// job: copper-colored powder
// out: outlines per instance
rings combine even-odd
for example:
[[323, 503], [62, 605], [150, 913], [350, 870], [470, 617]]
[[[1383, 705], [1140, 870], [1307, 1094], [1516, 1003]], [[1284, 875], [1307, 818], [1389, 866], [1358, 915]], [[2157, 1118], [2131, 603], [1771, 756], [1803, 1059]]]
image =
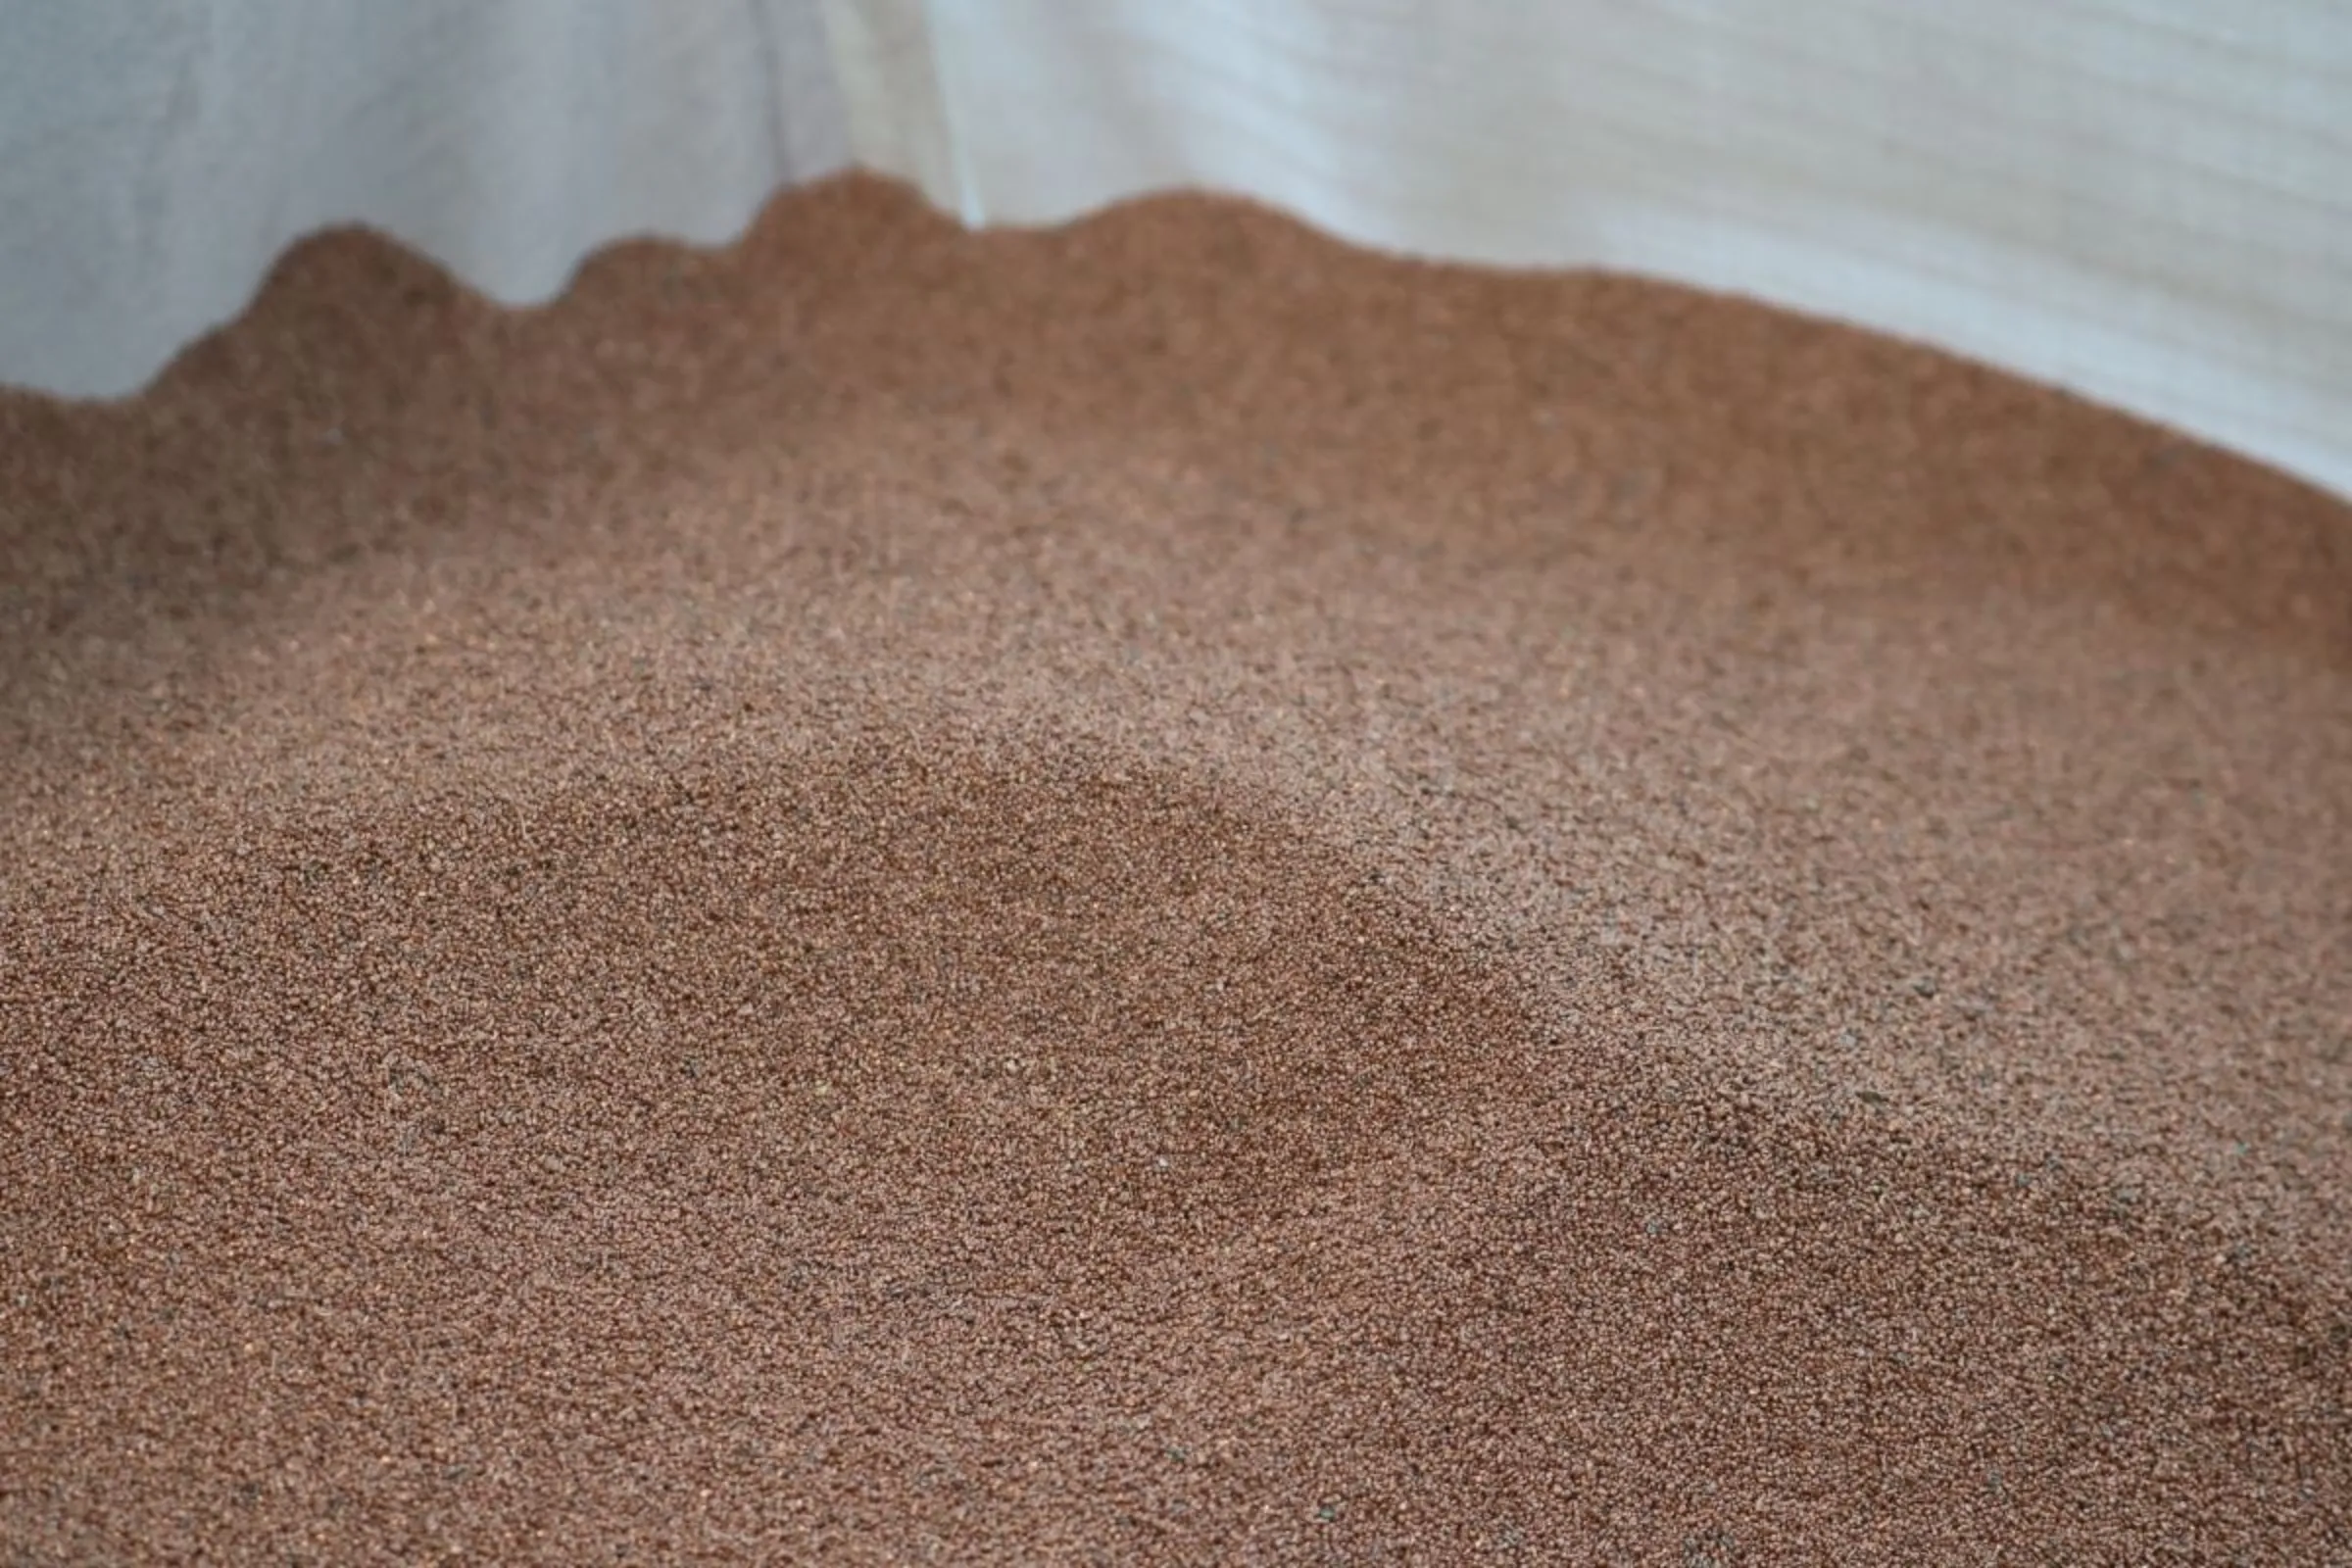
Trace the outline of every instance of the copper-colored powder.
[[2352, 515], [2326, 498], [2157, 431], [1911, 347], [1647, 283], [1487, 275], [1355, 254], [1260, 211], [1161, 199], [1049, 234], [968, 236], [871, 180], [799, 192], [723, 254], [625, 248], [544, 313], [495, 312], [383, 242], [344, 234], [300, 249], [248, 315], [124, 407], [0, 399], [0, 1560], [15, 1561], [746, 1561], [2344, 1562], [2352, 1543]]

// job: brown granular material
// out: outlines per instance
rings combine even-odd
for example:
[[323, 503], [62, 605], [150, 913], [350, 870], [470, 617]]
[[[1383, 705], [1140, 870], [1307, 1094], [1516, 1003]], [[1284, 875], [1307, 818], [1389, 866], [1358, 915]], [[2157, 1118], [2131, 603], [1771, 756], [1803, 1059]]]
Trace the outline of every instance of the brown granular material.
[[384, 241], [343, 233], [299, 248], [246, 315], [123, 406], [0, 399], [0, 1552], [12, 1562], [712, 1561], [2352, 1562], [2352, 514], [2323, 496], [2158, 430], [1908, 345], [1647, 282], [1488, 274], [1357, 253], [1241, 204], [1161, 198], [1049, 233], [965, 235], [887, 185], [854, 178], [791, 195], [725, 252], [621, 247], [545, 312], [497, 312]]

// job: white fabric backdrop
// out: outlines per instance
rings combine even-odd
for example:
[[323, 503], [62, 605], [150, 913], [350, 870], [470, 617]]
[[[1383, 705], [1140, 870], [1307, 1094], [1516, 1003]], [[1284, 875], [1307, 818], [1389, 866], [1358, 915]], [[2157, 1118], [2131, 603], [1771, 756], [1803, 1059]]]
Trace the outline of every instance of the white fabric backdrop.
[[128, 392], [191, 336], [236, 312], [285, 243], [330, 221], [373, 222], [506, 301], [546, 298], [596, 245], [640, 231], [723, 239], [779, 187], [856, 164], [905, 177], [969, 223], [1055, 221], [1147, 190], [1200, 185], [1262, 198], [1363, 244], [1509, 265], [1615, 267], [1729, 289], [1944, 345], [2206, 435], [2352, 496], [2352, 8], [2320, 0], [0, 0], [0, 378], [81, 396]]
[[839, 170], [851, 156], [817, 0], [0, 0], [0, 378], [71, 395], [113, 396], [136, 389], [185, 341], [239, 312], [287, 243], [325, 225], [365, 220], [433, 257], [479, 289], [513, 304], [556, 294], [589, 250], [638, 232], [715, 242], [733, 235], [775, 189]]

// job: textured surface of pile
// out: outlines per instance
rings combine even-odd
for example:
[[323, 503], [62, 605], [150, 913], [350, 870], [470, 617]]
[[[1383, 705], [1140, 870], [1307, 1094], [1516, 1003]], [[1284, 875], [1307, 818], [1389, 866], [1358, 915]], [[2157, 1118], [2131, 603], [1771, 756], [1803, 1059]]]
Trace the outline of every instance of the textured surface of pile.
[[1354, 253], [1245, 206], [1162, 199], [1052, 233], [968, 236], [871, 180], [796, 192], [727, 252], [624, 247], [545, 312], [499, 313], [383, 242], [342, 234], [298, 250], [249, 315], [124, 406], [0, 399], [0, 1556], [10, 1561], [724, 1560], [2332, 1561], [2352, 1542], [2352, 515], [2311, 492], [2151, 429], [1922, 351], [1689, 292], [1612, 279], [1485, 275]]

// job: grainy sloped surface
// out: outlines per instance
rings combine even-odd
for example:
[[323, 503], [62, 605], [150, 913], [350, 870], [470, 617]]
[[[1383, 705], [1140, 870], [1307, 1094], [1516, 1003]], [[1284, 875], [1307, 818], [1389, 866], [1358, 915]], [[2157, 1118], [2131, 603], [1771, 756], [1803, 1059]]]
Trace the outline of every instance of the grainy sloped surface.
[[1974, 368], [1736, 304], [1612, 280], [1491, 277], [1356, 256], [1249, 209], [1167, 200], [1050, 235], [966, 237], [870, 181], [796, 194], [729, 253], [619, 252], [547, 313], [500, 315], [377, 241], [342, 236], [299, 252], [249, 317], [125, 407], [0, 402], [0, 1547], [7, 1561], [723, 1560], [2335, 1561], [2352, 1551], [2352, 517], [2283, 481]]

